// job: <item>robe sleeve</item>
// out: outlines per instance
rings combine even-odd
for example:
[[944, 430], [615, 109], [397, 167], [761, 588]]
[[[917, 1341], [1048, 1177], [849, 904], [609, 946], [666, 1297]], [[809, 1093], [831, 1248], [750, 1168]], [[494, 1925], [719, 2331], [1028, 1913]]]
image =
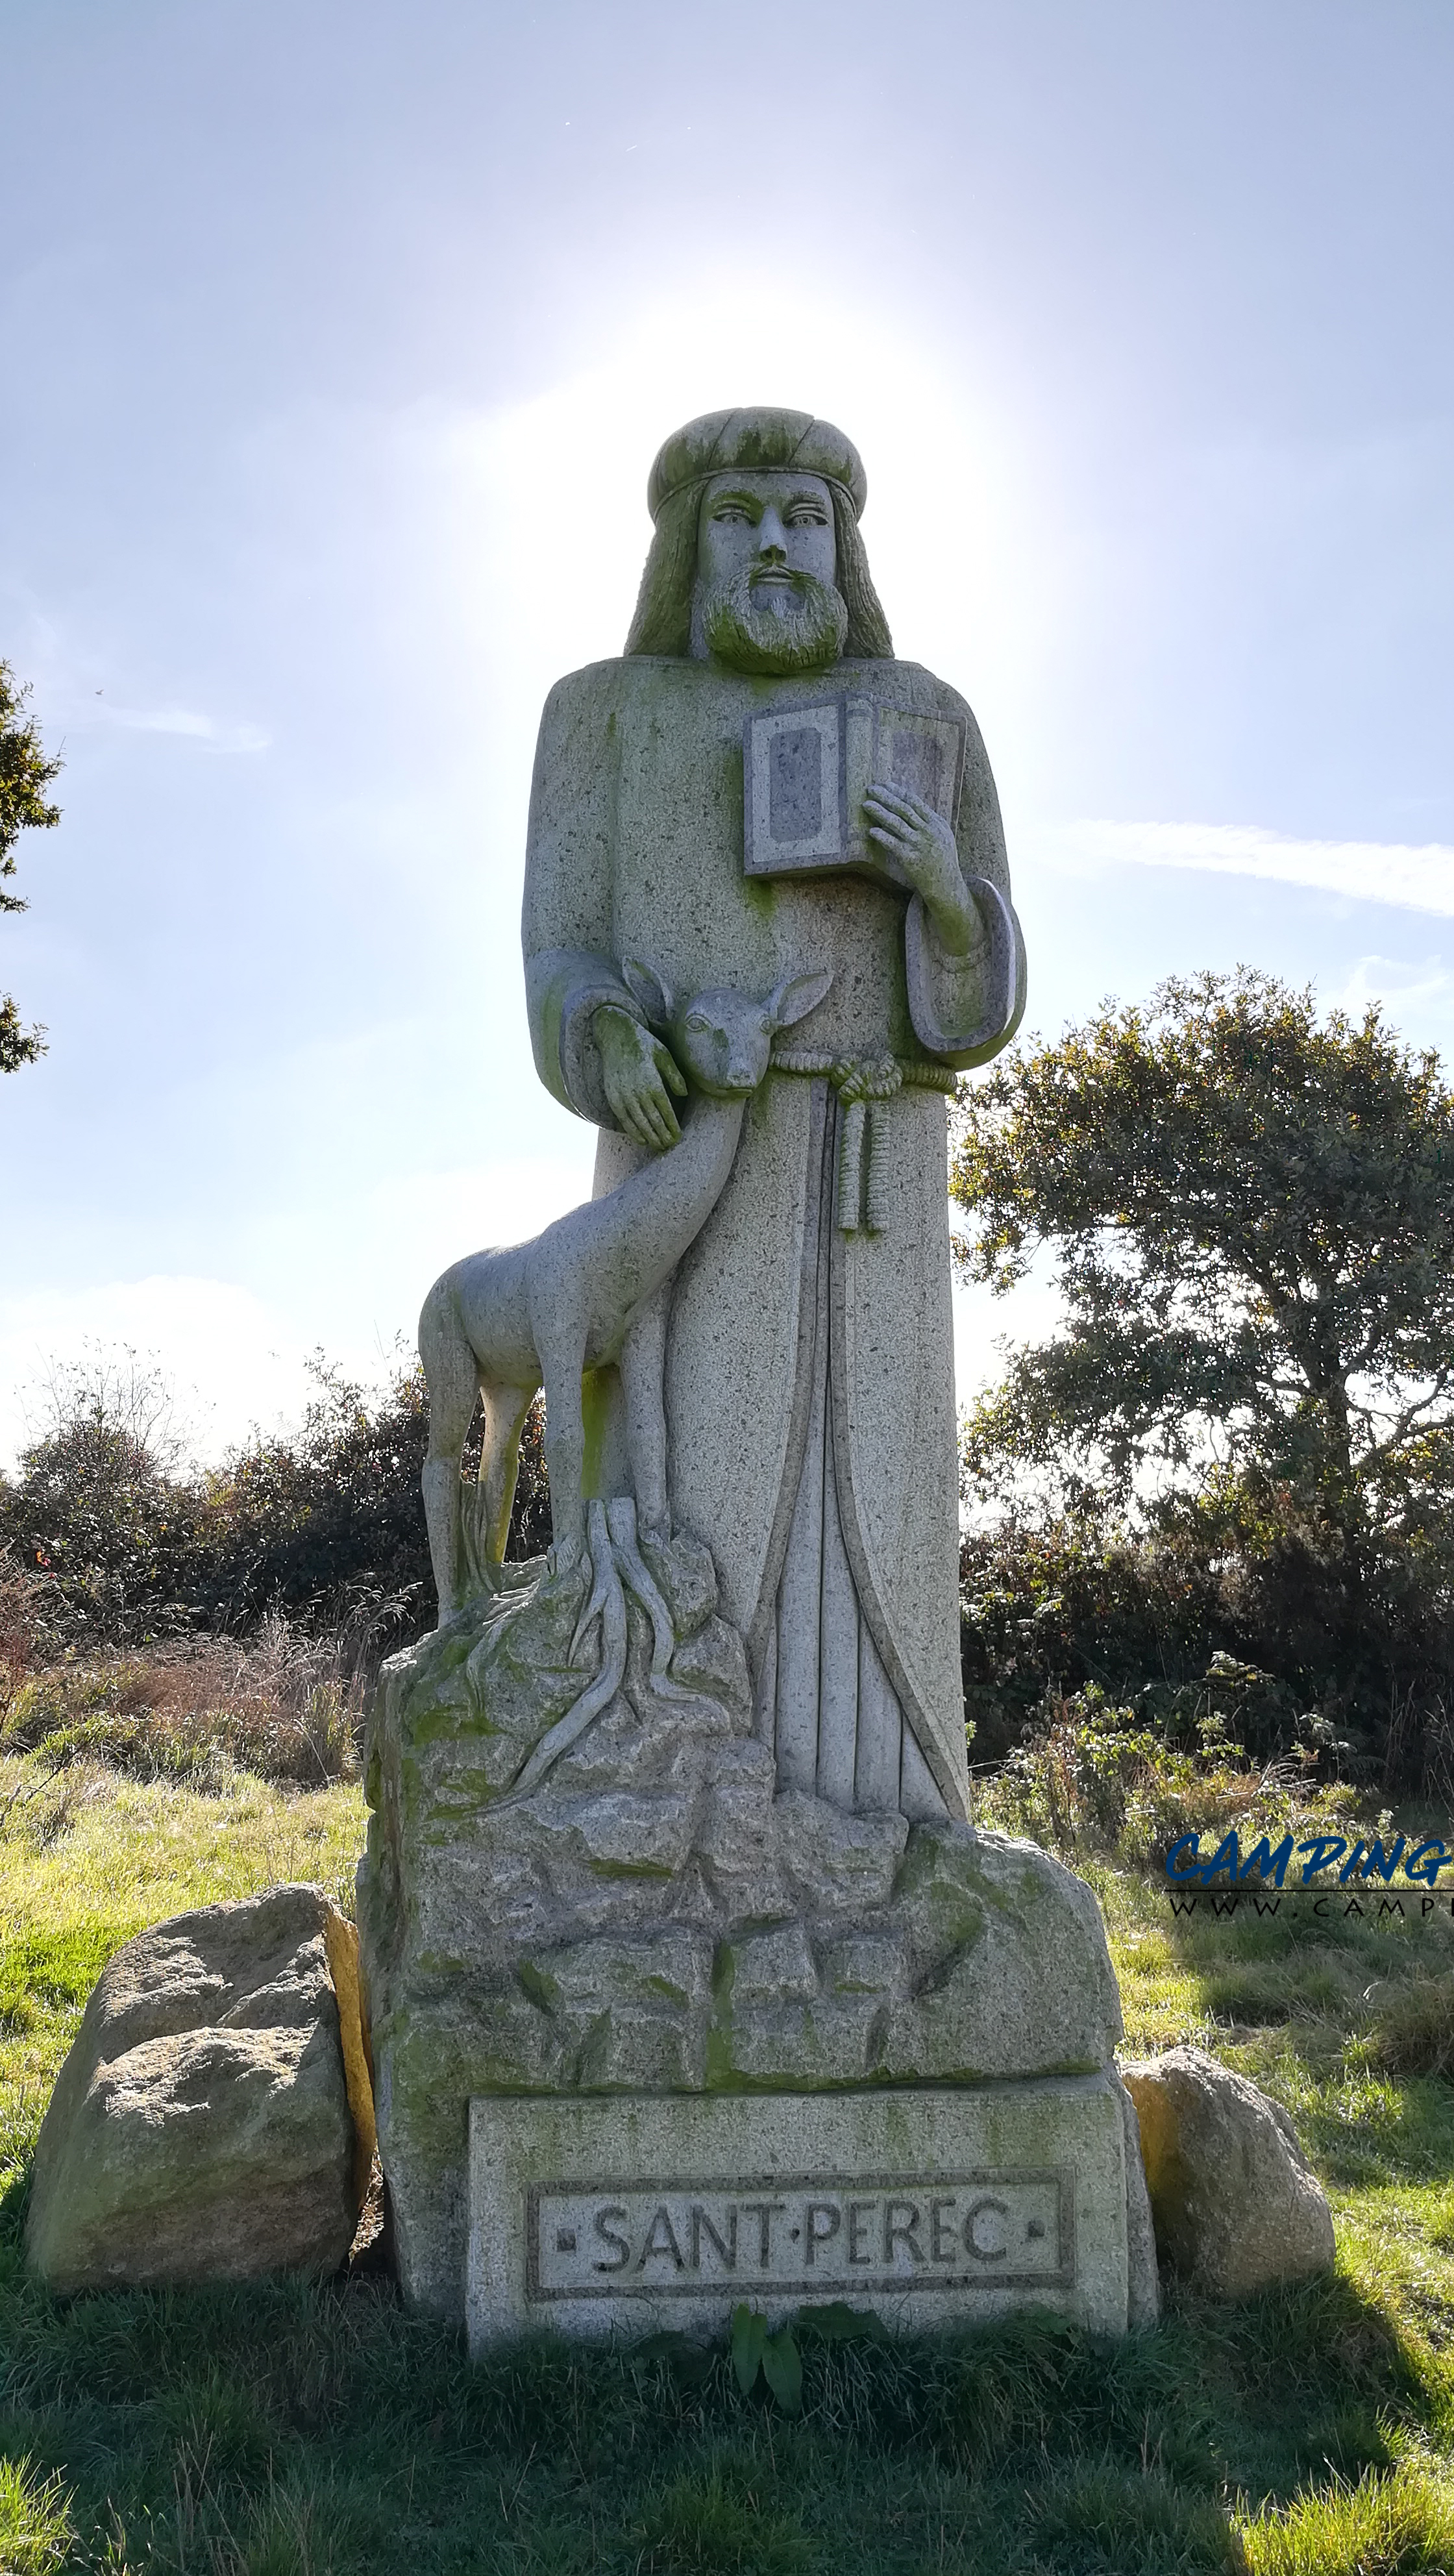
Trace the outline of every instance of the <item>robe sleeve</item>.
[[951, 956], [941, 947], [919, 896], [910, 899], [905, 922], [905, 965], [910, 1021], [925, 1051], [958, 1071], [988, 1061], [1010, 1040], [1024, 1012], [1026, 995], [1025, 945], [1010, 898], [1009, 875], [998, 797], [979, 729], [969, 708], [953, 691], [941, 691], [946, 705], [966, 726], [966, 761], [956, 831], [961, 867], [984, 931], [981, 941], [964, 957]]
[[607, 1128], [617, 1124], [605, 1100], [591, 1018], [601, 1003], [612, 1003], [640, 1019], [640, 1010], [620, 976], [612, 951], [612, 889], [616, 813], [619, 665], [607, 663], [569, 676], [550, 693], [542, 719], [532, 784], [522, 923], [529, 1025], [537, 1072], [555, 1097], [582, 1117]]

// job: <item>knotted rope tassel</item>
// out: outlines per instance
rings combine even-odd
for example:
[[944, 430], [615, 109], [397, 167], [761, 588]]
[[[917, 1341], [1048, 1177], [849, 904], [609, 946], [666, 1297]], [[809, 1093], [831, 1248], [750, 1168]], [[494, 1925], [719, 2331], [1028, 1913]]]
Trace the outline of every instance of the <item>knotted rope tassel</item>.
[[888, 1229], [888, 1191], [882, 1144], [882, 1125], [875, 1106], [894, 1097], [906, 1086], [936, 1089], [952, 1096], [958, 1078], [947, 1068], [917, 1059], [900, 1059], [887, 1054], [874, 1057], [838, 1057], [807, 1049], [774, 1049], [772, 1069], [790, 1075], [827, 1078], [842, 1107], [837, 1183], [837, 1222], [840, 1233], [879, 1235]]

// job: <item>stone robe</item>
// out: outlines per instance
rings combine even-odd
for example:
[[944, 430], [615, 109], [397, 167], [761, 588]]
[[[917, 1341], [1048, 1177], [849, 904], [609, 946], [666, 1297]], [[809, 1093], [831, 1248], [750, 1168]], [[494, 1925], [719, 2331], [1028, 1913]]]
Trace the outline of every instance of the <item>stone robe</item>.
[[[958, 1489], [946, 1165], [946, 1076], [997, 1052], [1023, 1009], [1023, 948], [1011, 909], [998, 799], [978, 731], [964, 701], [922, 668], [897, 661], [853, 661], [786, 679], [740, 675], [713, 661], [642, 656], [595, 665], [560, 682], [546, 702], [533, 782], [523, 927], [532, 1042], [540, 1075], [558, 1099], [603, 1129], [594, 1183], [599, 1196], [645, 1158], [610, 1118], [590, 1021], [603, 1000], [641, 1014], [618, 977], [621, 959], [643, 959], [684, 999], [716, 985], [765, 994], [788, 973], [831, 967], [832, 990], [782, 1042], [789, 1054], [895, 1060], [913, 1079], [867, 1112], [867, 1185], [880, 1231], [867, 1232], [839, 1202], [845, 1109], [829, 1079], [774, 1070], [749, 1102], [731, 1179], [676, 1275], [665, 1362], [669, 1487], [674, 1521], [708, 1541], [719, 1571], [723, 1610], [746, 1636], [762, 1734], [776, 1746], [779, 1786], [806, 1789], [850, 1809], [965, 1815], [967, 1786], [958, 1624]], [[750, 879], [744, 872], [744, 721], [753, 714], [818, 703], [841, 691], [902, 711], [960, 717], [968, 737], [957, 846], [992, 935], [969, 962], [945, 957], [917, 899], [850, 872]]]

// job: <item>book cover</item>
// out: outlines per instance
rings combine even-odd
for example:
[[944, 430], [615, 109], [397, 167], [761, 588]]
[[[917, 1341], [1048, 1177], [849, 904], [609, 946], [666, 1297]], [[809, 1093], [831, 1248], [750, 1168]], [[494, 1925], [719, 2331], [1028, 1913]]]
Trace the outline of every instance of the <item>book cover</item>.
[[745, 725], [745, 870], [754, 876], [852, 870], [901, 887], [905, 881], [869, 838], [862, 802], [875, 782], [891, 784], [922, 797], [954, 828], [963, 777], [966, 735], [960, 719], [912, 713], [845, 695], [815, 704], [755, 715]]

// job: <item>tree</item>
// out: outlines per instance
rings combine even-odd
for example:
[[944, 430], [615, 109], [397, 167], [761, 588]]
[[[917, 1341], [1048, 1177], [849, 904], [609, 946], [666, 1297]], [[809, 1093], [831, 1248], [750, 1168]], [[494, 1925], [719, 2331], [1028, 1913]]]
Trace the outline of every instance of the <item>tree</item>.
[[[36, 721], [24, 714], [30, 690], [17, 684], [12, 668], [0, 659], [0, 913], [26, 910], [25, 900], [8, 891], [4, 882], [15, 875], [14, 845], [25, 828], [53, 828], [60, 820], [60, 807], [46, 802], [45, 791], [62, 768], [59, 756], [46, 758]], [[43, 1029], [22, 1027], [13, 998], [0, 993], [0, 1072], [12, 1071], [45, 1051]]]
[[[44, 1652], [120, 1646], [193, 1629], [243, 1632], [276, 1608], [313, 1623], [367, 1623], [378, 1638], [397, 1644], [433, 1622], [435, 1600], [420, 1489], [429, 1418], [422, 1369], [400, 1349], [383, 1387], [366, 1389], [318, 1356], [310, 1366], [315, 1392], [301, 1423], [290, 1431], [255, 1437], [217, 1470], [199, 1473], [187, 1464], [166, 1377], [134, 1352], [92, 1348], [81, 1363], [51, 1367], [40, 1392], [40, 1422], [12, 1480], [0, 1473], [0, 1584], [19, 1582]], [[507, 1553], [518, 1561], [550, 1545], [551, 1521], [543, 1448], [543, 1405], [538, 1399], [526, 1421]], [[478, 1420], [466, 1457], [471, 1471], [479, 1466]], [[0, 1596], [0, 1657], [4, 1651], [5, 1599]]]
[[1206, 1544], [1278, 1573], [1259, 1616], [1301, 1621], [1304, 1663], [1381, 1669], [1385, 1691], [1410, 1623], [1448, 1628], [1454, 1564], [1454, 1104], [1435, 1054], [1409, 1049], [1371, 1008], [1358, 1023], [1336, 1010], [1319, 1021], [1312, 994], [1244, 969], [1163, 983], [1146, 1007], [1107, 1005], [1095, 1019], [1001, 1064], [960, 1101], [950, 1190], [972, 1222], [959, 1254], [966, 1273], [1003, 1293], [1050, 1247], [1066, 1309], [1062, 1330], [1013, 1354], [1007, 1379], [971, 1412], [964, 1445], [968, 1473], [1004, 1483], [1038, 1470], [1074, 1512], [1200, 1532]]
[[[287, 1433], [254, 1439], [210, 1479], [205, 1574], [199, 1579], [198, 1602], [203, 1624], [244, 1629], [274, 1606], [317, 1617], [343, 1618], [365, 1598], [380, 1604], [393, 1643], [433, 1622], [435, 1598], [421, 1498], [421, 1473], [428, 1445], [428, 1398], [421, 1365], [400, 1351], [384, 1388], [367, 1390], [319, 1356], [309, 1365], [315, 1391], [301, 1424]], [[520, 1560], [550, 1545], [551, 1528], [543, 1449], [543, 1406], [537, 1398], [524, 1429], [507, 1555]], [[471, 1473], [479, 1466], [479, 1415], [465, 1457]]]
[[81, 1362], [51, 1366], [41, 1390], [41, 1427], [22, 1454], [14, 1483], [0, 1476], [0, 1547], [32, 1582], [31, 1607], [45, 1649], [126, 1644], [175, 1623], [194, 1580], [202, 1521], [198, 1498], [182, 1473], [171, 1391], [161, 1372], [127, 1348], [115, 1353], [92, 1349]]

